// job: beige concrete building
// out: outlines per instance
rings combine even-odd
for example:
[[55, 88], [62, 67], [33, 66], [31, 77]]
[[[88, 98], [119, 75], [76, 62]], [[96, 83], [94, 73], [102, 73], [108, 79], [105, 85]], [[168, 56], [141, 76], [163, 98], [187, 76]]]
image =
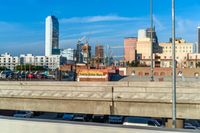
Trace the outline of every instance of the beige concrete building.
[[[151, 43], [150, 38], [140, 38], [139, 40], [138, 38], [137, 47], [137, 56], [140, 61], [140, 64], [142, 64], [146, 66], [150, 66], [151, 64]], [[154, 67], [160, 67], [159, 63], [157, 63], [157, 58], [158, 60], [156, 53], [154, 53], [153, 56], [154, 63]]]
[[[189, 67], [188, 66], [186, 62], [188, 58], [188, 54], [192, 54], [193, 52], [193, 43], [189, 43], [187, 42], [183, 39], [177, 39], [176, 42], [176, 55], [177, 67], [181, 68], [185, 67]], [[160, 58], [160, 67], [171, 67], [172, 65], [172, 43], [170, 42], [166, 43], [162, 43], [158, 44], [162, 47], [162, 52], [163, 53], [159, 54]]]
[[[140, 60], [140, 64], [143, 64], [145, 66], [150, 66], [151, 64], [151, 38], [150, 40], [151, 34], [151, 29], [142, 29], [138, 31], [138, 35], [137, 50], [137, 59]], [[153, 47], [153, 55], [154, 63], [154, 67], [160, 67], [159, 58], [156, 54], [159, 53], [163, 52], [162, 51], [161, 47], [158, 44], [158, 40], [155, 29], [154, 27], [153, 32], [153, 41], [152, 39]]]
[[140, 57], [140, 59], [150, 59], [151, 57], [151, 45], [150, 38], [140, 38], [139, 40], [138, 38], [137, 47], [137, 53]]
[[186, 68], [196, 68], [200, 67], [200, 54], [187, 54], [187, 60], [182, 63], [186, 66], [188, 67]]

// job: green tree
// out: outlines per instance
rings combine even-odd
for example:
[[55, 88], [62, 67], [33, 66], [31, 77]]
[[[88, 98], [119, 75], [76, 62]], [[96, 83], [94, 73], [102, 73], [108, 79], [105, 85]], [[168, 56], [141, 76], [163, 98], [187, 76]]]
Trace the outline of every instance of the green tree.
[[18, 71], [22, 71], [20, 70], [25, 71], [23, 70], [30, 71], [28, 70], [35, 71], [44, 71], [48, 69], [43, 66], [36, 66], [28, 64], [24, 64], [26, 65], [20, 65], [16, 66], [16, 70]]

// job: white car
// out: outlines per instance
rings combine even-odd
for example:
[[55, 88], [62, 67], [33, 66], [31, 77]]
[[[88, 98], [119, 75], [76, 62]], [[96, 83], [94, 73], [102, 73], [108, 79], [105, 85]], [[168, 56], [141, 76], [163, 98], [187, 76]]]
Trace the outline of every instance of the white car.
[[32, 118], [34, 113], [31, 111], [16, 111], [16, 114], [15, 112], [14, 117], [23, 118]]
[[156, 120], [154, 119], [148, 118], [134, 117], [126, 117], [124, 120], [123, 125], [134, 126], [139, 126], [154, 127], [161, 127], [160, 123]]

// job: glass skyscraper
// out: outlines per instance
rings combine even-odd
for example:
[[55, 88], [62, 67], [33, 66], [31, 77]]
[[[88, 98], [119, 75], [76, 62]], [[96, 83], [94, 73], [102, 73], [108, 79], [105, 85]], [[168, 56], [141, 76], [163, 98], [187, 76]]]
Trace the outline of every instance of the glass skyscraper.
[[48, 16], [46, 19], [46, 25], [45, 40], [45, 56], [58, 55], [60, 54], [59, 45], [59, 24], [58, 19], [54, 16]]

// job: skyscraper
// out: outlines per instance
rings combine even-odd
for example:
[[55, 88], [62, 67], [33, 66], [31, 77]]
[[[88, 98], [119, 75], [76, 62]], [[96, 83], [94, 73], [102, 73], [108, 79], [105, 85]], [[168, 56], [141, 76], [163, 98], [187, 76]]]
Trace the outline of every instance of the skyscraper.
[[84, 44], [80, 41], [79, 40], [77, 44], [76, 55], [76, 63], [83, 63], [83, 55], [82, 48]]
[[59, 24], [58, 19], [54, 16], [48, 16], [46, 19], [46, 25], [45, 40], [45, 56], [57, 55], [60, 54], [59, 45]]
[[197, 27], [198, 31], [198, 39], [196, 51], [198, 53], [200, 53], [200, 26]]
[[[152, 30], [153, 40], [152, 39], [153, 43], [153, 53], [160, 53], [161, 51], [160, 47], [159, 46], [158, 38], [155, 30], [155, 26]], [[147, 34], [147, 38], [151, 38], [151, 28], [149, 28], [145, 31], [147, 32], [146, 36]]]

